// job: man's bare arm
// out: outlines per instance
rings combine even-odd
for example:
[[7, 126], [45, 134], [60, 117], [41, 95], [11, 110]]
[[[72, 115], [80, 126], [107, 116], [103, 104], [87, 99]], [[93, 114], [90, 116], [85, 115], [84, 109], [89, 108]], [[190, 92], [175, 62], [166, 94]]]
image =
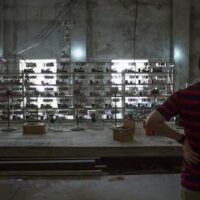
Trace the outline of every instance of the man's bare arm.
[[180, 140], [182, 136], [180, 133], [175, 130], [165, 123], [166, 122], [165, 118], [157, 111], [155, 110], [151, 113], [150, 113], [149, 117], [148, 117], [146, 122], [146, 126], [151, 128], [158, 133], [168, 137], [171, 138], [175, 139], [176, 140]]
[[[151, 113], [150, 114], [146, 122], [146, 126], [151, 128], [160, 134], [165, 136], [176, 140], [179, 141], [181, 140], [182, 134], [175, 130], [165, 123], [166, 121], [164, 117], [157, 111], [156, 110]], [[183, 146], [184, 156], [187, 162], [191, 164], [192, 163], [198, 163], [200, 162], [199, 155], [194, 151], [193, 150], [189, 143], [187, 139], [186, 139], [183, 144]]]

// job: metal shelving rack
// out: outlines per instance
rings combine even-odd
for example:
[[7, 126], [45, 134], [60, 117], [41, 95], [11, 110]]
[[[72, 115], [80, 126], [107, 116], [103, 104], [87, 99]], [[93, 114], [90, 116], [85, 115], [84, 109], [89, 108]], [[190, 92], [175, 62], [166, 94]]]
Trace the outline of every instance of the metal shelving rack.
[[172, 93], [174, 88], [174, 80], [173, 73], [174, 69], [172, 64], [168, 62], [149, 62], [143, 64], [142, 68], [141, 65], [137, 68], [137, 64], [130, 70], [125, 70], [124, 75], [125, 76], [124, 81], [124, 93], [125, 99], [124, 106], [125, 110], [124, 115], [129, 114], [127, 113], [132, 113], [136, 119], [139, 118], [139, 119], [146, 118], [147, 115], [159, 105], [163, 103]]
[[[75, 110], [74, 88], [76, 85], [76, 81], [82, 80], [81, 87], [84, 99], [80, 106], [78, 116], [84, 119], [90, 119], [91, 112], [97, 112], [104, 119], [115, 119], [116, 112], [119, 114], [118, 119], [122, 119], [126, 115], [130, 113], [134, 114], [136, 118], [140, 115], [146, 115], [159, 104], [163, 102], [173, 91], [174, 78], [173, 77], [173, 67], [170, 63], [164, 62], [166, 63], [144, 63], [144, 68], [139, 71], [135, 68], [123, 70], [122, 72], [117, 72], [113, 67], [111, 62], [105, 63], [86, 63], [69, 63], [63, 68], [57, 68], [57, 72], [45, 71], [38, 73], [25, 71], [10, 73], [12, 72], [1, 73], [1, 86], [4, 87], [19, 88], [20, 94], [21, 95], [12, 97], [16, 99], [20, 98], [23, 100], [19, 103], [21, 107], [12, 111], [18, 111], [22, 113], [20, 121], [27, 121], [27, 111], [30, 111], [36, 115], [35, 120], [49, 120], [49, 115], [56, 115], [66, 120], [74, 120], [76, 115]], [[56, 77], [56, 83], [45, 82], [39, 83], [34, 83], [27, 81], [28, 77], [34, 77], [38, 78], [40, 76], [46, 77], [51, 76]], [[28, 96], [28, 89], [34, 91], [33, 88], [38, 88], [36, 87], [45, 86], [45, 88], [58, 88], [50, 92], [44, 93], [36, 91], [31, 93]], [[4, 74], [6, 76], [13, 77], [20, 76], [20, 81], [18, 85], [15, 84], [14, 79], [7, 84], [3, 78]], [[38, 98], [46, 99], [47, 103], [42, 106], [38, 107], [38, 103]], [[33, 100], [37, 100], [31, 104], [37, 105], [29, 108], [27, 106], [27, 99]], [[119, 83], [114, 82], [112, 77], [116, 75], [121, 78], [121, 82]], [[58, 102], [56, 107], [50, 107], [48, 103], [51, 100]], [[130, 102], [130, 106], [127, 106], [128, 99], [136, 99], [136, 102]], [[118, 92], [115, 96], [112, 92], [113, 88], [118, 88]], [[116, 107], [115, 109], [116, 99], [120, 99], [121, 104]], [[42, 119], [40, 115], [42, 112], [47, 116]], [[147, 99], [142, 103], [137, 103], [141, 99]], [[149, 77], [145, 79], [141, 78], [145, 76]], [[80, 79], [80, 75], [85, 78]], [[47, 67], [44, 69], [52, 69]], [[128, 77], [132, 75], [132, 79]], [[144, 88], [148, 88], [146, 92]], [[167, 94], [163, 92], [167, 90]]]

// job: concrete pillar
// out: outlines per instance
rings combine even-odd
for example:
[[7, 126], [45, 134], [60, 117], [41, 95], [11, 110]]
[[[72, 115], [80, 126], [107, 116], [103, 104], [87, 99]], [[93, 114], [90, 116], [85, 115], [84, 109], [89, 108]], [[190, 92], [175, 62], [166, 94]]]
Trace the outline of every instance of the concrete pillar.
[[0, 57], [3, 57], [4, 55], [4, 35], [3, 32], [4, 34], [3, 27], [3, 0], [0, 0]]
[[175, 90], [179, 89], [180, 88], [185, 88], [187, 81], [188, 83], [189, 77], [189, 68], [190, 38], [190, 0], [173, 0], [173, 35], [172, 33], [173, 39], [173, 49], [174, 53], [173, 55], [173, 59], [175, 66]]
[[82, 1], [78, 1], [78, 3], [73, 7], [72, 16], [72, 21], [71, 40], [71, 61], [74, 62], [82, 62], [86, 61], [86, 54], [87, 56], [86, 47], [86, 0], [80, 0]]

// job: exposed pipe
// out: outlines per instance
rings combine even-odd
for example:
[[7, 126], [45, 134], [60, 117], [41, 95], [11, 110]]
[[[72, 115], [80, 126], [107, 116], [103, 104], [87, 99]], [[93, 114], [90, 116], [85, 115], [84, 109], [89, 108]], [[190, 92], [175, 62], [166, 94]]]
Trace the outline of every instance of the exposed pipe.
[[3, 57], [4, 55], [4, 38], [3, 23], [3, 0], [0, 0], [0, 57]]
[[171, 0], [170, 3], [170, 62], [173, 63], [174, 63], [174, 58], [173, 54], [174, 56], [174, 51], [173, 46], [174, 48], [173, 39], [173, 13], [174, 15], [173, 10], [173, 0]]

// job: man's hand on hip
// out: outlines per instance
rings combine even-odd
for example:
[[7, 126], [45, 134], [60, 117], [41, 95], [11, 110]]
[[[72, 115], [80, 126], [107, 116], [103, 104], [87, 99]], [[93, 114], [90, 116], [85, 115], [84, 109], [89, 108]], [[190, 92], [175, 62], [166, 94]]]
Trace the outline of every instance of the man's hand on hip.
[[190, 164], [196, 164], [200, 162], [199, 156], [200, 155], [196, 153], [192, 148], [187, 139], [186, 139], [183, 144], [183, 148], [185, 160]]

